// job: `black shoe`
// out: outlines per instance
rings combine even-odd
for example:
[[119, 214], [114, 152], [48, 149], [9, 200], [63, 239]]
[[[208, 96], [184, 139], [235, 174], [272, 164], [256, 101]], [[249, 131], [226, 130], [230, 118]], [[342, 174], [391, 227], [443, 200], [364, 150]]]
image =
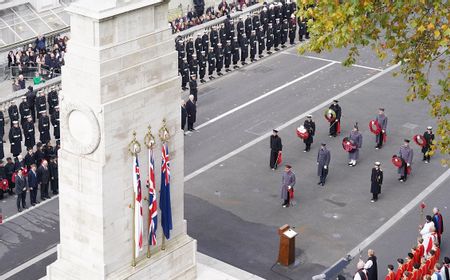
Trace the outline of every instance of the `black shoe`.
[[31, 205], [33, 208], [36, 204], [37, 203], [32, 203]]
[[185, 91], [188, 89], [186, 87], [182, 87], [182, 90]]
[[276, 48], [273, 50], [278, 51], [279, 51], [279, 48]]
[[323, 182], [318, 182], [317, 185], [321, 185], [322, 183]]
[[286, 46], [284, 45], [282, 45], [281, 48], [286, 48]]
[[229, 69], [224, 70], [227, 72], [231, 72], [231, 70]]
[[217, 73], [218, 76], [222, 76], [223, 74], [220, 72]]
[[268, 51], [267, 54], [271, 55], [273, 53], [270, 51]]
[[59, 193], [56, 191], [51, 192], [54, 194], [52, 195], [57, 195]]
[[41, 201], [45, 201], [47, 199], [45, 197], [41, 197]]
[[18, 208], [18, 212], [22, 212], [22, 209]]
[[203, 79], [200, 80], [201, 83], [205, 83], [206, 81]]
[[321, 186], [324, 186], [325, 184], [326, 183], [321, 183]]
[[265, 56], [263, 55], [259, 55], [259, 58], [263, 58]]

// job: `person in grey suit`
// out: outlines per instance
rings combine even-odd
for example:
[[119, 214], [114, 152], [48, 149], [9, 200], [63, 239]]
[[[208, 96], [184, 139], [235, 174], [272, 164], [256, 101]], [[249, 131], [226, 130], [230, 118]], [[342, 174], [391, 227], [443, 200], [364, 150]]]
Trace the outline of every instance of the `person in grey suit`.
[[328, 170], [331, 157], [330, 152], [330, 151], [326, 149], [326, 144], [322, 143], [317, 155], [318, 175], [320, 178], [320, 182], [319, 180], [318, 185], [320, 185], [324, 186], [326, 178], [328, 174]]
[[25, 209], [27, 208], [26, 205], [25, 201], [26, 197], [26, 181], [24, 177], [23, 178], [23, 173], [22, 169], [19, 169], [15, 177], [15, 190], [17, 197], [17, 208], [20, 213], [22, 210], [22, 208]]

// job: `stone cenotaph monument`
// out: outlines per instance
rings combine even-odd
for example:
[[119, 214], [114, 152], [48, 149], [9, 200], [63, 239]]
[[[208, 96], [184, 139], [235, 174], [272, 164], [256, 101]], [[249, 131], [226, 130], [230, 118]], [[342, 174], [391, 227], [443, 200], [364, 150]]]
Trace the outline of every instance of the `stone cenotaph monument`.
[[[43, 279], [56, 280], [147, 279], [196, 279], [196, 241], [187, 235], [183, 201], [184, 185], [184, 142], [180, 127], [180, 96], [177, 72], [177, 57], [174, 47], [173, 36], [168, 26], [168, 2], [159, 0], [80, 0], [72, 4], [68, 9], [71, 14], [71, 35], [62, 75], [61, 114], [61, 132], [62, 148], [59, 153], [60, 187], [59, 207], [60, 211], [60, 243], [57, 249], [58, 259], [47, 267], [47, 276]], [[162, 251], [162, 226], [158, 225], [156, 246], [151, 246], [151, 256], [147, 259], [148, 229], [148, 202], [143, 199], [144, 227], [143, 250], [136, 259], [136, 265], [132, 267], [133, 251], [133, 210], [129, 208], [134, 198], [133, 191], [132, 155], [127, 151], [135, 130], [137, 139], [142, 145], [142, 151], [138, 153], [143, 197], [148, 197], [148, 189], [144, 186], [148, 176], [147, 148], [142, 143], [150, 125], [156, 140], [155, 159], [156, 189], [158, 194], [160, 181], [161, 143], [157, 136], [164, 118], [167, 122], [167, 128], [171, 137], [169, 142], [171, 178], [170, 182], [173, 229]]]

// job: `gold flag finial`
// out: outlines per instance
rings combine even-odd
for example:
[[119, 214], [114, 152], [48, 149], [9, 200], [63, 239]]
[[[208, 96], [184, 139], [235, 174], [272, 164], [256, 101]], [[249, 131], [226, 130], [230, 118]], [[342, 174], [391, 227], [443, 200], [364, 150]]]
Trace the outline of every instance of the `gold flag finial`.
[[164, 143], [168, 142], [170, 138], [171, 137], [167, 128], [167, 122], [165, 118], [164, 118], [162, 122], [162, 126], [159, 130], [159, 136], [160, 140]]
[[128, 148], [129, 153], [134, 156], [134, 155], [138, 154], [141, 150], [141, 146], [139, 142], [136, 139], [136, 133], [137, 132], [133, 131], [133, 138], [131, 142], [129, 143]]
[[155, 147], [156, 143], [155, 138], [151, 132], [151, 127], [149, 124], [148, 129], [148, 130], [145, 136], [144, 137], [144, 143], [147, 147], [149, 149], [153, 149]]

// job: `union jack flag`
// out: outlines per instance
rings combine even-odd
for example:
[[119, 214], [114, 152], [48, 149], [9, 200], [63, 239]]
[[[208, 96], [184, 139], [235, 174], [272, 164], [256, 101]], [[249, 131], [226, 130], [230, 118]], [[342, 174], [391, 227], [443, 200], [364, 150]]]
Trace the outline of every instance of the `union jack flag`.
[[149, 149], [149, 177], [147, 183], [149, 190], [149, 235], [148, 244], [154, 246], [157, 244], [156, 234], [157, 226], [157, 199], [155, 186], [155, 182], [154, 163], [153, 149]]
[[170, 163], [168, 147], [167, 143], [164, 143], [162, 149], [161, 177], [160, 199], [161, 219], [161, 224], [163, 231], [164, 235], [168, 240], [170, 237], [170, 230], [172, 230], [172, 218], [171, 211], [170, 188]]
[[137, 155], [133, 155], [133, 183], [135, 202], [134, 212], [135, 232], [135, 257], [139, 257], [139, 253], [143, 248], [143, 219], [142, 198], [142, 194], [140, 176], [140, 171], [138, 159]]

